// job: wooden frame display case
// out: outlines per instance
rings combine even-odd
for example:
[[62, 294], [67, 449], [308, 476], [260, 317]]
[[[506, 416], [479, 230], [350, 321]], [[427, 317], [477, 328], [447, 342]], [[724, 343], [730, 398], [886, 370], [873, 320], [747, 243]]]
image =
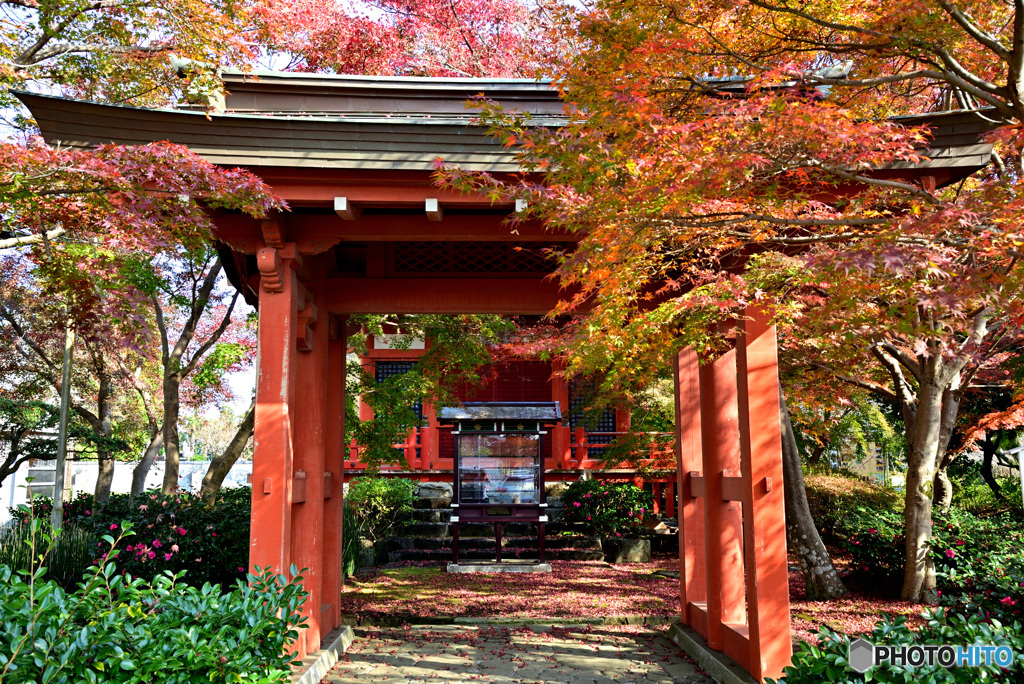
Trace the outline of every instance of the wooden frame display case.
[[548, 435], [548, 428], [562, 421], [558, 402], [469, 402], [460, 407], [445, 407], [440, 410], [439, 421], [454, 425], [454, 473], [451, 523], [453, 563], [459, 564], [459, 524], [470, 522], [492, 523], [494, 527], [496, 544], [495, 559], [500, 564], [503, 524], [508, 523], [533, 523], [538, 527], [538, 563], [544, 563], [546, 510], [544, 474], [544, 441]]

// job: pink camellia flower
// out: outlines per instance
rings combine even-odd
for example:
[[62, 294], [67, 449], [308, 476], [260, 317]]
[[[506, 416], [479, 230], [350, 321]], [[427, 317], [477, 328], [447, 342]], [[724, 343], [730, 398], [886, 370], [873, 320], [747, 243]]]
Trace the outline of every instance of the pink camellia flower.
[[574, 502], [574, 507], [580, 507], [580, 503], [578, 502]]
[[172, 553], [165, 553], [164, 556], [165, 561], [167, 561], [171, 559], [173, 555]]
[[118, 526], [116, 523], [112, 523], [109, 528], [110, 530], [114, 530], [118, 528]]
[[1016, 601], [1010, 597], [1008, 596], [1000, 600], [1001, 603], [1008, 606], [1012, 606], [1015, 605]]
[[245, 568], [241, 567], [239, 567], [237, 568], [238, 572], [245, 572]]
[[91, 511], [90, 510], [86, 510], [85, 513], [87, 515], [91, 515]]
[[962, 546], [965, 544], [964, 540], [960, 539], [962, 540], [957, 540], [956, 544], [958, 545], [956, 546]]
[[945, 552], [945, 555], [950, 558], [955, 558], [956, 554], [955, 550], [951, 549], [947, 549]]
[[149, 551], [148, 556], [149, 559], [154, 559], [156, 555], [157, 554], [153, 551]]
[[877, 532], [878, 531], [874, 528], [870, 528], [867, 530], [869, 534], [876, 534]]
[[153, 543], [152, 544], [155, 548], [159, 548], [163, 546], [162, 542], [158, 539], [154, 539]]
[[178, 533], [183, 536], [187, 534], [187, 530], [182, 527], [176, 528]]
[[212, 535], [213, 537], [217, 537], [218, 536], [216, 532], [213, 532]]
[[616, 536], [619, 537], [621, 536], [621, 533], [616, 533]]
[[587, 516], [587, 520], [591, 520], [591, 516]]
[[128, 552], [129, 552], [133, 551], [134, 547], [133, 545], [129, 545], [124, 549]]
[[178, 545], [175, 544], [171, 546], [171, 551], [176, 553], [177, 551], [178, 553], [179, 549]]

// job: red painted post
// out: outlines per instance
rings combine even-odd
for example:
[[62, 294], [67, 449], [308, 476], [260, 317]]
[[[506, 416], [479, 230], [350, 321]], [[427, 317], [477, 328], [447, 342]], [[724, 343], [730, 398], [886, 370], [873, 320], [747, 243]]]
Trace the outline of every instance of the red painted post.
[[575, 459], [578, 467], [582, 468], [585, 462], [588, 458], [588, 451], [586, 441], [585, 431], [583, 427], [578, 427], [575, 431]]
[[658, 482], [652, 482], [653, 514], [661, 514], [661, 503], [662, 485]]
[[420, 457], [416, 466], [419, 469], [426, 469], [428, 465], [436, 460], [438, 449], [438, 431], [436, 427], [432, 426], [427, 426], [420, 429]]
[[[292, 517], [291, 554], [292, 561], [303, 575], [303, 584], [309, 595], [302, 608], [302, 614], [307, 617], [307, 626], [304, 632], [306, 651], [314, 651], [320, 647], [321, 636], [330, 630], [321, 630], [322, 612], [322, 579], [324, 523], [323, 473], [325, 469], [325, 423], [328, 341], [328, 322], [316, 320], [312, 325], [312, 347], [301, 348], [295, 360], [297, 390], [294, 401], [295, 411], [293, 420], [294, 470], [306, 473], [306, 497], [304, 502], [293, 504]], [[307, 291], [303, 306], [308, 315], [312, 312], [314, 320], [318, 318], [314, 302], [309, 300], [312, 293]], [[317, 290], [323, 291], [322, 279]], [[306, 325], [300, 320], [299, 326]]]
[[343, 581], [342, 571], [343, 473], [345, 421], [345, 391], [347, 342], [344, 319], [334, 322], [329, 332], [327, 360], [327, 383], [326, 387], [324, 472], [330, 474], [329, 483], [332, 491], [325, 491], [324, 514], [323, 601], [330, 606], [330, 625], [320, 627], [325, 630], [332, 629], [340, 624], [340, 594]]
[[782, 461], [777, 348], [775, 327], [769, 325], [764, 312], [748, 309], [737, 351], [737, 362], [739, 397], [738, 410], [740, 425], [745, 520], [744, 529], [750, 654], [749, 671], [753, 678], [763, 681], [764, 677], [781, 677], [783, 668], [791, 662], [790, 615]]
[[703, 501], [691, 494], [690, 473], [703, 474], [699, 374], [699, 358], [694, 350], [686, 348], [675, 356], [673, 377], [676, 402], [675, 447], [677, 462], [677, 474], [679, 538], [681, 618], [686, 625], [695, 625], [695, 615], [689, 604], [703, 605], [706, 601], [706, 594]]
[[[293, 267], [294, 245], [287, 245], [285, 249], [264, 248], [258, 251], [257, 260], [260, 269], [257, 397], [254, 432], [253, 479], [250, 543], [250, 564], [282, 573], [287, 572], [291, 563], [290, 555], [292, 523], [291, 482], [293, 471], [292, 427], [295, 384], [297, 297], [298, 284]], [[300, 656], [305, 654], [304, 640], [301, 635], [294, 648]]]
[[675, 518], [675, 512], [676, 482], [672, 481], [666, 482], [665, 491], [665, 514], [667, 518]]
[[701, 366], [700, 375], [702, 444], [704, 452], [705, 518], [705, 547], [707, 563], [707, 646], [717, 650], [723, 650], [723, 624], [745, 623], [744, 604], [744, 576], [742, 550], [742, 523], [740, 502], [724, 500], [724, 478], [737, 475], [740, 467], [735, 350], [730, 350], [715, 361]]

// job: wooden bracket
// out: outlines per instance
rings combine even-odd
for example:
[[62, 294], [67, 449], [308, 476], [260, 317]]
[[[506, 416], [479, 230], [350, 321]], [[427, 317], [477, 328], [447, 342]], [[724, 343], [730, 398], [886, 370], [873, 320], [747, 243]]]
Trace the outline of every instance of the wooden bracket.
[[434, 198], [427, 198], [425, 201], [425, 209], [427, 217], [429, 221], [438, 222], [443, 219], [443, 210], [440, 205], [438, 199]]
[[347, 197], [334, 197], [334, 209], [337, 215], [344, 220], [349, 221], [357, 220], [361, 218], [362, 212], [360, 208], [352, 204]]
[[324, 477], [323, 492], [323, 498], [326, 500], [332, 498], [333, 494], [333, 475], [330, 471], [325, 471], [323, 477]]
[[307, 300], [302, 311], [298, 312], [296, 324], [296, 331], [297, 349], [300, 351], [312, 351], [313, 347], [313, 326], [317, 319], [318, 314], [316, 305], [311, 300]]
[[292, 503], [302, 503], [306, 501], [306, 495], [307, 491], [306, 484], [306, 472], [299, 470], [294, 473], [292, 480]]
[[282, 220], [278, 218], [267, 219], [261, 220], [261, 228], [264, 239], [268, 247], [277, 248], [283, 247], [285, 242], [284, 235], [284, 228]]
[[283, 265], [277, 249], [267, 247], [260, 249], [257, 253], [257, 263], [261, 278], [262, 286], [265, 292], [278, 293], [283, 291]]

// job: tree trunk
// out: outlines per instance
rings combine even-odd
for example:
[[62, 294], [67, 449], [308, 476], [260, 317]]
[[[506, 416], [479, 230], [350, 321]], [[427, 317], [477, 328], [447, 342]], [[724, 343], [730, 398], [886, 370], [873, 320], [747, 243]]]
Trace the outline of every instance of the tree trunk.
[[200, 496], [207, 504], [213, 506], [224, 479], [242, 453], [254, 430], [255, 398], [254, 398], [236, 433], [223, 453], [213, 459], [203, 479], [200, 492]]
[[[93, 426], [101, 438], [112, 438], [112, 422], [111, 381], [109, 376], [101, 371], [98, 375], [99, 383], [97, 402], [98, 425]], [[99, 505], [105, 504], [109, 498], [113, 479], [115, 464], [115, 458], [109, 449], [100, 447], [97, 451], [98, 465], [98, 476], [94, 494], [95, 502]]]
[[164, 494], [175, 492], [178, 486], [180, 451], [180, 444], [178, 424], [180, 406], [179, 383], [179, 377], [176, 372], [169, 372], [165, 377], [163, 385], [164, 411], [163, 433], [164, 437], [165, 465], [165, 470], [162, 488]]
[[816, 528], [808, 505], [800, 461], [800, 457], [784, 396], [780, 386], [780, 398], [782, 429], [783, 475], [787, 544], [789, 548], [797, 557], [805, 582], [808, 600], [829, 599], [844, 595], [847, 591], [833, 564]]
[[915, 417], [908, 433], [909, 456], [906, 483], [904, 529], [905, 535], [905, 562], [901, 598], [908, 601], [921, 602], [933, 600], [935, 576], [929, 544], [932, 534], [932, 491], [936, 468], [936, 458], [940, 442], [942, 403], [943, 392], [938, 379], [941, 360], [933, 356], [925, 366], [924, 378], [920, 386]]
[[145, 488], [145, 483], [152, 465], [163, 446], [163, 431], [161, 427], [152, 437], [150, 443], [147, 447], [140, 462], [136, 466], [133, 472], [131, 491], [132, 498], [142, 496]]
[[993, 461], [999, 446], [999, 440], [993, 437], [994, 432], [988, 431], [982, 445], [983, 459], [981, 469], [981, 476], [999, 500], [1003, 498], [1001, 487], [994, 476], [993, 469]]
[[944, 512], [948, 510], [952, 504], [953, 498], [953, 486], [948, 476], [948, 468], [959, 454], [949, 452], [948, 448], [954, 429], [960, 401], [959, 394], [959, 372], [954, 378], [952, 383], [943, 391], [940, 424], [939, 441], [936, 449], [936, 461], [937, 465], [933, 483], [933, 506]]

